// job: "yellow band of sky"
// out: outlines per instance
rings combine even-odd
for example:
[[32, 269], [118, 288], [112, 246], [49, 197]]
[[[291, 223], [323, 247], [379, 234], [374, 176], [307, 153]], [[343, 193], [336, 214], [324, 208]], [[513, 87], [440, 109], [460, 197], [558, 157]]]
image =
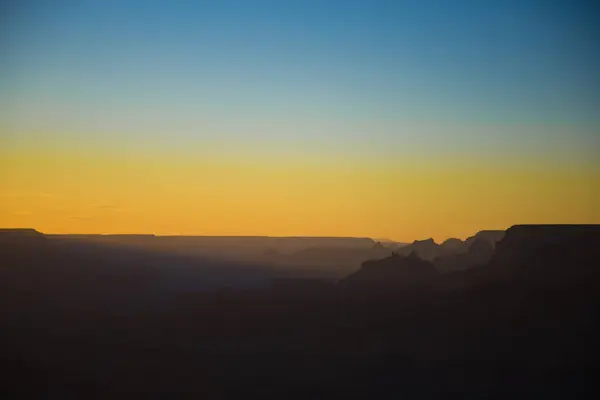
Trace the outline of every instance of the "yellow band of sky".
[[238, 155], [151, 154], [135, 154], [103, 152], [15, 151], [1, 153], [0, 227], [31, 227], [47, 233], [135, 233], [225, 235], [260, 235], [283, 236], [292, 235], [385, 237], [405, 241], [429, 237], [440, 240], [450, 237], [466, 237], [481, 229], [503, 229], [518, 223], [600, 223], [600, 174], [597, 169], [533, 164], [495, 165], [476, 159], [400, 160], [360, 160], [301, 157], [253, 157]]

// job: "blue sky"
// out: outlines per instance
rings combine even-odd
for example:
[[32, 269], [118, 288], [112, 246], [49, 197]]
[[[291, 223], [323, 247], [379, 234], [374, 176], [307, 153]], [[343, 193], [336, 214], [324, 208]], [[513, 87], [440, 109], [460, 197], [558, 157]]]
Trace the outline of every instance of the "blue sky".
[[599, 142], [600, 110], [600, 41], [597, 23], [599, 7], [592, 1], [466, 1], [164, 1], [17, 1], [8, 11], [1, 44], [4, 57], [0, 65], [0, 112], [6, 144], [51, 142], [58, 146], [70, 144], [100, 146], [201, 146], [211, 143], [248, 148], [290, 146], [304, 150], [346, 147], [351, 151], [387, 154], [391, 146], [402, 151], [446, 151], [568, 154], [573, 159], [592, 159]]

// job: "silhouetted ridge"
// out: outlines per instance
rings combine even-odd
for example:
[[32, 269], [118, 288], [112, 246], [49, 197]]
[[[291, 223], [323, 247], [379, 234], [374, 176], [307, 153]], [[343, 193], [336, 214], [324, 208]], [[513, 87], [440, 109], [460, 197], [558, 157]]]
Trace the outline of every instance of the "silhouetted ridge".
[[19, 228], [17, 229], [0, 229], [0, 248], [7, 246], [28, 246], [34, 243], [43, 242], [47, 239], [45, 235], [33, 229], [25, 228]]
[[[120, 246], [125, 240], [99, 242], [51, 236], [44, 240], [0, 240], [0, 322], [0, 351], [3, 363], [2, 393], [13, 392], [20, 398], [82, 397], [81, 393], [97, 393], [100, 398], [137, 393], [150, 396], [175, 393], [175, 397], [222, 398], [310, 398], [333, 397], [338, 398], [584, 398], [599, 384], [590, 362], [599, 359], [600, 259], [600, 226], [514, 226], [496, 246], [484, 235], [474, 236], [465, 252], [454, 254], [462, 267], [493, 254], [491, 262], [465, 270], [440, 275], [432, 263], [421, 259], [416, 250], [367, 261], [336, 284], [315, 274], [323, 269], [320, 263], [306, 275], [287, 267], [267, 269], [245, 263], [213, 263], [210, 258], [185, 256], [163, 251], [161, 238], [152, 238], [148, 247]], [[315, 247], [307, 252], [340, 260], [339, 253], [350, 260], [377, 252], [372, 242], [364, 248]], [[217, 240], [217, 244], [252, 244], [259, 253], [279, 243], [261, 240]], [[172, 248], [194, 248], [201, 241], [194, 238], [167, 238]], [[455, 240], [437, 245], [431, 241], [417, 241], [415, 245], [466, 248], [465, 242]], [[272, 259], [297, 255], [281, 252]]]
[[596, 280], [600, 275], [600, 225], [516, 225], [507, 230], [505, 237], [498, 243], [493, 257], [489, 264], [489, 268], [496, 274], [512, 279], [520, 279], [541, 284], [557, 284], [574, 279], [582, 279], [585, 275]]
[[364, 262], [359, 270], [340, 281], [340, 286], [353, 287], [369, 286], [374, 285], [378, 287], [393, 287], [410, 285], [421, 282], [429, 278], [435, 277], [438, 273], [433, 264], [420, 258], [414, 250], [406, 256], [402, 256], [395, 253], [388, 257], [377, 260], [369, 260]]
[[443, 251], [448, 252], [455, 252], [460, 251], [460, 250], [462, 246], [463, 248], [464, 242], [457, 238], [450, 238], [446, 240], [441, 244], [441, 246]]
[[232, 253], [232, 249], [237, 254], [260, 256], [266, 249], [273, 249], [280, 253], [292, 253], [304, 249], [313, 247], [360, 248], [370, 249], [376, 242], [369, 238], [339, 237], [280, 237], [258, 236], [194, 236], [178, 235], [126, 234], [86, 235], [48, 235], [56, 238], [76, 240], [112, 242], [129, 245], [158, 247], [168, 249], [176, 249], [190, 254], [199, 252], [210, 253]]
[[4, 238], [9, 237], [43, 237], [44, 235], [38, 231], [34, 229], [28, 228], [0, 228], [0, 236]]
[[449, 252], [434, 259], [433, 263], [440, 272], [450, 272], [464, 270], [488, 263], [492, 257], [494, 252], [494, 245], [488, 240], [481, 238], [477, 238], [468, 244], [462, 241], [460, 247], [457, 247], [454, 252]]
[[467, 253], [473, 265], [481, 265], [486, 263], [490, 260], [493, 255], [494, 251], [494, 244], [487, 240], [481, 238], [477, 238], [469, 245]]
[[415, 252], [421, 259], [431, 261], [436, 257], [440, 255], [440, 246], [431, 238], [423, 240], [415, 240], [414, 242], [407, 246], [402, 247], [397, 250], [398, 254], [406, 256], [413, 252]]
[[[456, 238], [452, 238], [448, 239], [441, 244], [438, 244], [431, 238], [423, 240], [416, 240], [409, 245], [397, 249], [398, 254], [403, 255], [407, 255], [414, 251], [420, 258], [440, 264], [440, 262], [447, 266], [454, 266], [442, 269], [465, 269], [477, 264], [485, 262], [490, 258], [480, 257], [476, 257], [476, 260], [471, 260], [471, 256], [463, 257], [457, 257], [458, 255], [467, 254], [471, 245], [479, 240], [478, 246], [483, 246], [481, 242], [485, 242], [491, 245], [492, 250], [498, 240], [501, 240], [505, 233], [504, 231], [487, 230], [479, 232], [463, 241]], [[481, 255], [481, 248], [476, 252]]]
[[492, 247], [495, 247], [496, 243], [500, 241], [506, 235], [506, 231], [501, 230], [484, 230], [479, 232], [475, 235], [470, 237], [465, 240], [465, 245], [470, 246], [476, 239], [484, 240], [492, 244]]

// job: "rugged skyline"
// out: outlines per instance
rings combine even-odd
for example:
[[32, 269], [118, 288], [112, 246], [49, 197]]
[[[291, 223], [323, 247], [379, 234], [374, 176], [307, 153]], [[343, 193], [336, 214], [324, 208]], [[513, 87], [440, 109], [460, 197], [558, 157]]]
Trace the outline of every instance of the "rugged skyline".
[[[345, 397], [397, 399], [402, 397], [439, 399], [458, 395], [469, 398], [509, 398], [556, 397], [597, 398], [598, 384], [592, 361], [598, 359], [600, 225], [519, 225], [502, 232], [481, 231], [470, 240], [436, 245], [431, 241], [416, 241], [407, 256], [394, 251], [385, 256], [383, 246], [338, 248], [333, 252], [303, 254], [318, 268], [276, 264], [278, 256], [294, 256], [300, 253], [265, 253], [267, 264], [220, 260], [206, 254], [184, 255], [175, 242], [196, 252], [201, 238], [162, 238], [149, 235], [106, 238], [44, 235], [32, 230], [0, 230], [0, 289], [6, 301], [0, 302], [0, 343], [6, 372], [0, 379], [3, 393], [42, 397], [89, 393], [105, 397], [138, 394], [212, 398], [286, 398]], [[345, 266], [324, 275], [323, 261], [336, 254]], [[352, 267], [350, 256], [364, 258], [377, 256]], [[236, 252], [235, 237], [225, 239], [235, 246], [226, 253]], [[170, 252], [159, 243], [170, 242]], [[361, 240], [349, 241], [362, 246]]]
[[0, 0], [0, 362], [0, 393], [23, 398], [130, 398], [273, 399], [358, 398], [373, 399], [467, 399], [600, 398], [595, 362], [600, 354], [600, 2], [588, 0], [145, 0]]

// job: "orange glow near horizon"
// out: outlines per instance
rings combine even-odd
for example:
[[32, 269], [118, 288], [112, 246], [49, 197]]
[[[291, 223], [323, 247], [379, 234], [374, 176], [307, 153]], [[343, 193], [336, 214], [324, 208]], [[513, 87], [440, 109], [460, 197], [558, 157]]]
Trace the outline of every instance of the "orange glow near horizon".
[[144, 233], [201, 235], [356, 236], [397, 240], [464, 238], [484, 229], [505, 229], [516, 224], [561, 223], [600, 223], [600, 103], [597, 88], [600, 81], [595, 8], [563, 2], [517, 7], [512, 2], [436, 3], [435, 8], [420, 2], [304, 2], [274, 1], [256, 6], [255, 2], [155, 2], [139, 7], [140, 2], [67, 2], [58, 8], [13, 1], [4, 14], [0, 74], [0, 227], [30, 227], [46, 233]]
[[414, 160], [353, 162], [341, 159], [328, 163], [290, 158], [286, 160], [264, 158], [258, 161], [241, 157], [188, 157], [101, 154], [13, 153], [1, 157], [0, 227], [30, 227], [46, 233], [137, 233], [211, 235], [320, 236], [359, 236], [407, 241], [432, 237], [439, 241], [451, 237], [464, 238], [484, 229], [504, 229], [518, 223], [600, 223], [599, 172], [590, 168], [566, 168], [519, 165], [511, 169], [497, 168], [477, 160], [454, 162], [442, 160], [425, 165]]

